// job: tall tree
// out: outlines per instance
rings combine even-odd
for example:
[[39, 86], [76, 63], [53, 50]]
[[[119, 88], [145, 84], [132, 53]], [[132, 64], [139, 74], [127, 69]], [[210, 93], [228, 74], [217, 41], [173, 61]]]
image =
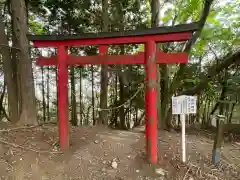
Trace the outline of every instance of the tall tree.
[[[208, 15], [209, 15], [211, 6], [213, 2], [213, 0], [205, 0], [204, 3], [204, 7], [203, 7], [201, 16], [199, 21], [200, 23], [199, 30], [193, 34], [192, 38], [186, 43], [184, 50], [184, 52], [190, 53], [191, 50], [193, 46], [196, 42], [200, 36], [206, 22]], [[168, 99], [167, 101], [170, 102], [170, 99], [172, 96], [177, 90], [177, 89], [179, 86], [185, 70], [186, 66], [185, 64], [181, 64], [178, 70], [175, 74], [171, 84], [169, 88]], [[167, 113], [165, 117], [166, 119], [164, 120], [168, 123], [168, 127], [166, 128], [170, 129], [171, 128], [169, 123], [171, 118], [171, 103], [169, 108], [168, 107]], [[187, 18], [186, 14], [183, 19], [185, 20]], [[193, 7], [192, 10], [193, 11], [194, 11]]]
[[95, 66], [91, 65], [91, 73], [92, 85], [91, 83], [92, 87], [91, 85], [92, 95], [92, 111], [93, 125], [97, 124], [96, 123], [95, 114], [95, 101], [94, 86], [94, 67]]
[[46, 95], [47, 93], [46, 97], [47, 101], [46, 109], [47, 107], [47, 121], [49, 122], [51, 120], [50, 113], [50, 84], [49, 86], [50, 80], [50, 76], [49, 78], [50, 73], [50, 69], [51, 68], [47, 67], [47, 83], [46, 81], [47, 85], [47, 90]]
[[19, 88], [21, 99], [21, 106], [20, 113], [19, 124], [31, 124], [36, 125], [38, 124], [35, 98], [34, 85], [33, 77], [32, 62], [30, 56], [29, 48], [29, 44], [27, 36], [28, 31], [27, 20], [27, 14], [25, 0], [10, 0], [11, 4], [12, 20], [13, 35], [15, 40], [14, 45], [18, 48], [18, 52], [16, 53], [16, 57], [18, 61], [18, 65], [17, 63], [18, 68], [20, 84], [20, 90]]
[[11, 56], [11, 52], [9, 47], [8, 44], [8, 40], [7, 36], [5, 32], [4, 15], [5, 14], [1, 14], [0, 19], [0, 45], [1, 43], [0, 52], [2, 54], [3, 66], [4, 76], [7, 88], [8, 96], [8, 105], [9, 117], [10, 121], [14, 123], [18, 121], [19, 120], [18, 101], [17, 89], [16, 72], [14, 72], [13, 66], [15, 66], [15, 64]]
[[76, 90], [75, 75], [75, 71], [74, 66], [71, 66], [70, 70], [70, 74], [71, 88], [71, 107], [72, 105], [71, 110], [71, 121], [73, 126], [77, 126], [78, 125], [77, 120], [77, 110], [76, 95]]
[[[107, 108], [108, 90], [108, 76], [107, 65], [101, 65], [101, 77], [100, 84], [101, 82], [100, 103], [100, 107], [101, 109], [105, 109]], [[109, 3], [108, 5], [108, 0], [102, 0], [102, 22], [103, 20], [102, 27], [102, 31], [104, 32], [108, 31], [109, 20], [108, 15], [108, 9]], [[108, 115], [107, 117], [108, 112], [103, 110], [101, 110], [99, 114], [99, 121], [102, 121], [98, 123], [101, 123], [105, 125], [108, 125]]]
[[[168, 95], [168, 66], [165, 64], [160, 64], [162, 65], [157, 65], [157, 78], [158, 84], [157, 89], [158, 95], [157, 99], [158, 109], [158, 120], [159, 118], [158, 126], [159, 128], [164, 129], [167, 127], [165, 119], [166, 110], [167, 106], [167, 102], [166, 102]], [[151, 27], [155, 27], [159, 26], [160, 20], [160, 4], [161, 6], [160, 0], [152, 0], [151, 3]]]
[[41, 67], [41, 71], [42, 81], [42, 102], [43, 116], [43, 121], [46, 122], [46, 107], [45, 92], [45, 88], [44, 73], [44, 67]]

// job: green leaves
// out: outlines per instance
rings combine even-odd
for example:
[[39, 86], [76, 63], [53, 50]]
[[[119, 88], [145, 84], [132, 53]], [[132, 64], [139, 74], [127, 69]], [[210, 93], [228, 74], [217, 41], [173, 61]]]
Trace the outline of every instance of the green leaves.
[[210, 12], [209, 15], [207, 19], [207, 23], [210, 24], [214, 25], [215, 26], [220, 26], [221, 24], [220, 20], [216, 18], [217, 14], [218, 16], [219, 10], [218, 11], [214, 10]]
[[36, 17], [32, 15], [31, 17], [30, 15], [29, 21], [29, 25], [31, 32], [37, 35], [40, 35], [45, 33], [44, 27], [42, 23], [37, 21], [36, 22]]
[[[189, 1], [184, 1], [184, 3], [180, 4], [181, 9], [182, 9], [180, 14], [179, 15], [179, 20], [182, 24], [183, 23], [190, 20], [191, 21], [195, 21], [199, 20], [200, 16], [200, 12], [202, 8], [203, 2], [202, 0], [187, 0]], [[181, 6], [182, 4], [182, 8]]]
[[161, 20], [162, 20], [164, 24], [166, 24], [171, 21], [174, 17], [174, 11], [175, 10], [171, 9], [167, 11]]
[[184, 82], [188, 84], [195, 85], [199, 83], [201, 81], [197, 78], [195, 79], [184, 79]]
[[[220, 1], [215, 0], [214, 6], [212, 7], [205, 26], [199, 38], [189, 54], [189, 63], [185, 69], [184, 75], [181, 81], [181, 89], [188, 89], [197, 86], [209, 68], [209, 66], [215, 66], [217, 59], [238, 48], [240, 44], [240, 23], [239, 0], [232, 0], [225, 4]], [[48, 25], [53, 33], [66, 33], [97, 32], [101, 31], [102, 18], [101, 17], [101, 0], [94, 1], [74, 0], [46, 0], [43, 5], [50, 11], [50, 15], [38, 17], [41, 21], [38, 21], [36, 14], [30, 16], [29, 24], [32, 32], [36, 34], [45, 34]], [[150, 27], [151, 19], [150, 6], [148, 2], [141, 0], [111, 0], [109, 7], [109, 11], [110, 31], [130, 30], [138, 28]], [[173, 25], [192, 22], [199, 21], [201, 16], [205, 0], [178, 0], [174, 1], [161, 1], [161, 14], [160, 19], [161, 25]], [[129, 70], [129, 76], [132, 82], [131, 89], [134, 92], [138, 87], [139, 82], [144, 79], [144, 70], [142, 66], [131, 66], [131, 70]], [[209, 99], [217, 97], [221, 86], [217, 78], [207, 83], [207, 88], [204, 92]], [[125, 53], [139, 52], [144, 51], [144, 44], [137, 47], [129, 45], [125, 47]], [[82, 73], [82, 78], [89, 78], [89, 67], [75, 69], [77, 74]], [[240, 85], [231, 76], [227, 83], [230, 87], [238, 89]], [[95, 47], [77, 49], [87, 54], [93, 54], [97, 52]], [[172, 43], [170, 48], [176, 51], [183, 48], [183, 43]], [[168, 65], [170, 79], [177, 69], [177, 65], [169, 66]], [[142, 96], [140, 96], [133, 101], [136, 105], [140, 102], [144, 105]], [[120, 53], [117, 47], [111, 47], [111, 53]], [[94, 66], [94, 71], [99, 71], [99, 66]], [[130, 66], [124, 66], [123, 70], [128, 70]], [[114, 66], [110, 68], [114, 69]]]
[[240, 44], [240, 38], [238, 39], [234, 39], [232, 43], [234, 45], [239, 46]]

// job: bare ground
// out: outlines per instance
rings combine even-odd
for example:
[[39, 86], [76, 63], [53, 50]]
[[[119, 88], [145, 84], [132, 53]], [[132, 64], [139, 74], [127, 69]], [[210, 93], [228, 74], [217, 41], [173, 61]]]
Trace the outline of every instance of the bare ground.
[[183, 165], [180, 161], [180, 133], [159, 131], [159, 164], [157, 168], [158, 172], [157, 174], [155, 168], [147, 164], [145, 158], [145, 143], [143, 129], [139, 128], [132, 131], [120, 131], [108, 129], [102, 127], [84, 128], [71, 128], [71, 149], [67, 152], [61, 153], [57, 144], [57, 127], [53, 125], [46, 125], [39, 127], [30, 127], [26, 128], [10, 127], [0, 130], [1, 135], [0, 140], [0, 179], [15, 180], [48, 180], [52, 179], [61, 180], [75, 180], [79, 179], [90, 180], [138, 180], [171, 179], [175, 180], [216, 179], [237, 180], [240, 176], [240, 146], [236, 143], [224, 143], [223, 156], [221, 163], [215, 167], [211, 163], [212, 140], [199, 133], [191, 133], [187, 135], [187, 149], [188, 163]]

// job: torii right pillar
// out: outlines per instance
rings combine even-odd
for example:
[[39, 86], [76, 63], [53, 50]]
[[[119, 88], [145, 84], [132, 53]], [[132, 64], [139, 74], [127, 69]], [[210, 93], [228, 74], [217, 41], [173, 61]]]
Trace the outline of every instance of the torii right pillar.
[[150, 163], [153, 164], [157, 164], [157, 138], [158, 140], [157, 133], [157, 74], [156, 53], [156, 43], [154, 40], [150, 40], [145, 43], [145, 62], [146, 80], [146, 84], [147, 86], [145, 92], [146, 120], [145, 125], [146, 123], [146, 145], [147, 157]]

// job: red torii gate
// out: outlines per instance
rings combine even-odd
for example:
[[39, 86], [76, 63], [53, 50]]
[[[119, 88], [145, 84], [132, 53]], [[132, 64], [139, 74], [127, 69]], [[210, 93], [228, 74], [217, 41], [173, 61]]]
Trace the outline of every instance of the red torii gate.
[[[85, 65], [90, 64], [94, 65], [105, 64], [109, 65], [124, 64], [129, 64], [127, 65], [134, 64], [144, 64], [144, 53], [141, 52], [135, 55], [116, 55], [86, 56], [79, 56], [67, 55], [67, 64], [70, 65]], [[157, 51], [159, 52], [156, 52], [156, 63], [159, 64], [168, 63], [166, 64], [177, 63], [187, 63], [188, 58], [188, 54], [186, 53], [174, 53], [168, 54], [161, 51]], [[36, 65], [41, 66], [53, 66], [58, 64], [58, 60], [56, 55], [51, 57], [41, 57], [37, 58]]]
[[[156, 63], [187, 63], [188, 57], [187, 53], [175, 53], [167, 54], [156, 50], [156, 43], [179, 41], [186, 41], [190, 39], [193, 32], [199, 29], [199, 23], [193, 23], [191, 24], [180, 25], [169, 27], [162, 27], [124, 32], [112, 32], [108, 33], [104, 32], [100, 33], [85, 33], [82, 35], [29, 35], [29, 40], [32, 41], [35, 47], [55, 47], [59, 50], [57, 56], [46, 58], [40, 56], [37, 60], [37, 65], [43, 66], [56, 65], [58, 66], [57, 80], [58, 99], [59, 137], [60, 147], [64, 149], [69, 149], [69, 131], [68, 108], [68, 65], [100, 64], [145, 64], [147, 87], [145, 94], [146, 112], [146, 147], [148, 160], [153, 164], [157, 163], [157, 91], [156, 86], [157, 84]], [[136, 55], [107, 55], [108, 49], [108, 45], [112, 44], [145, 44], [145, 53], [140, 53]], [[68, 54], [67, 47], [76, 46], [82, 46], [91, 45], [99, 45], [99, 56], [73, 56]]]

